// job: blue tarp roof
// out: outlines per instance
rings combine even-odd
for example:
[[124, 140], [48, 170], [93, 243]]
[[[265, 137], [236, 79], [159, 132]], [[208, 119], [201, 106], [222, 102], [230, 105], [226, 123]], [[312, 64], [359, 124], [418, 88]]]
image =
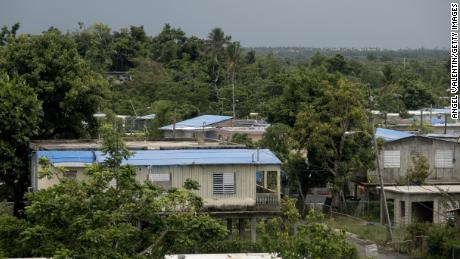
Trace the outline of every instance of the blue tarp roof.
[[[176, 129], [197, 128], [207, 126], [224, 121], [232, 119], [232, 117], [231, 116], [209, 115], [204, 115], [186, 120], [179, 122], [176, 123]], [[173, 124], [159, 128], [162, 130], [172, 130], [173, 128]]]
[[[147, 150], [135, 151], [134, 155], [127, 160], [123, 161], [123, 164], [128, 164], [136, 166], [162, 166], [191, 165], [193, 164], [202, 165], [245, 164], [254, 164], [277, 165], [282, 163], [269, 149], [259, 149], [259, 161], [257, 162], [257, 149], [183, 149], [181, 150]], [[38, 157], [47, 156], [52, 163], [77, 162], [91, 163], [95, 161], [92, 151], [37, 151]], [[95, 151], [96, 162], [103, 162], [106, 157], [99, 151]]]
[[433, 125], [440, 124], [444, 124], [445, 120], [443, 119], [435, 118], [431, 118], [431, 124]]
[[390, 141], [397, 140], [403, 138], [409, 137], [414, 135], [414, 134], [407, 132], [394, 130], [382, 128], [377, 128], [376, 133], [376, 138], [380, 138], [386, 141]]
[[61, 151], [37, 151], [37, 156], [38, 158], [43, 157], [47, 157], [50, 162], [54, 164], [57, 163], [65, 163], [69, 162], [84, 163], [93, 163], [95, 159], [95, 154], [91, 151], [65, 151], [59, 150]]

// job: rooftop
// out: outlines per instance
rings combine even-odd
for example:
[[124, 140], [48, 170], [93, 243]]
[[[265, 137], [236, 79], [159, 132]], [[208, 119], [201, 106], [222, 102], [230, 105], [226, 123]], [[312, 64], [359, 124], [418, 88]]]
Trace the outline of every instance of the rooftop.
[[[176, 123], [175, 128], [175, 129], [180, 130], [188, 130], [199, 129], [218, 123], [232, 119], [232, 117], [231, 116], [209, 115], [203, 115], [197, 117], [182, 121]], [[163, 130], [172, 130], [173, 128], [173, 124], [169, 124], [171, 125], [164, 126], [159, 129]]]
[[460, 193], [460, 185], [424, 185], [420, 186], [385, 186], [384, 189], [385, 191], [392, 192], [407, 194], [430, 194], [451, 193]]
[[[143, 150], [135, 151], [132, 157], [122, 162], [126, 164], [137, 166], [164, 166], [187, 165], [239, 165], [243, 164], [248, 165], [254, 164], [271, 165], [280, 165], [281, 161], [268, 149], [262, 149], [258, 150], [254, 149], [182, 149], [178, 150]], [[47, 157], [51, 163], [57, 166], [69, 165], [70, 164], [83, 166], [95, 162], [103, 162], [107, 157], [99, 151], [70, 151], [66, 150], [58, 151], [37, 151], [37, 158]]]
[[[238, 147], [244, 147], [244, 145], [224, 145], [214, 141], [209, 141], [201, 143], [194, 141], [176, 141], [178, 140], [170, 141], [165, 140], [163, 141], [154, 141], [132, 140], [126, 140], [125, 143], [129, 149], [136, 150], [166, 149], [177, 148], [223, 148], [227, 147], [231, 148]], [[30, 148], [33, 150], [99, 150], [102, 146], [102, 142], [98, 140], [35, 140], [30, 143]]]
[[408, 137], [413, 136], [414, 136], [414, 134], [409, 132], [394, 130], [382, 128], [377, 128], [376, 133], [376, 137], [379, 138], [380, 138], [386, 141], [392, 141]]

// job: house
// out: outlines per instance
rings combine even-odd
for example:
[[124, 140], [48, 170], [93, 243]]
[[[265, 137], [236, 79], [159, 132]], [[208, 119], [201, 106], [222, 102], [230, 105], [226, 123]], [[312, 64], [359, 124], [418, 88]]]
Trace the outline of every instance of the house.
[[[144, 150], [137, 150], [132, 157], [122, 163], [136, 167], [136, 180], [140, 182], [150, 181], [167, 189], [182, 187], [186, 179], [196, 180], [201, 186], [200, 190], [193, 191], [203, 199], [206, 210], [229, 211], [244, 211], [265, 210], [278, 211], [280, 202], [280, 160], [270, 151], [266, 149], [216, 149], [206, 148], [201, 149]], [[37, 150], [32, 153], [31, 174], [32, 189], [36, 191], [58, 183], [57, 177], [49, 179], [37, 177], [41, 167], [38, 162], [40, 158], [45, 157], [56, 167], [64, 167], [66, 171], [63, 176], [78, 180], [86, 180], [85, 167], [90, 164], [103, 162], [106, 158], [100, 151], [94, 150]]]
[[[387, 141], [383, 144], [379, 153], [379, 161], [383, 179], [385, 184], [396, 184], [399, 179], [405, 177], [408, 169], [412, 166], [412, 158], [421, 155], [425, 156], [428, 160], [431, 173], [425, 181], [429, 184], [460, 184], [460, 144], [449, 139], [445, 139], [422, 136], [411, 135], [409, 136]], [[372, 171], [368, 173], [368, 180], [376, 182], [376, 173]]]
[[234, 134], [242, 134], [247, 135], [248, 138], [255, 142], [261, 140], [270, 124], [264, 121], [251, 119], [234, 119], [232, 126], [216, 127], [212, 130], [214, 134], [212, 136], [217, 136], [217, 139], [221, 141], [231, 141]]
[[387, 200], [393, 200], [394, 204], [394, 223], [398, 225], [406, 225], [417, 222], [444, 223], [449, 217], [448, 213], [454, 208], [458, 208], [460, 204], [460, 185], [422, 185], [420, 186], [385, 186], [384, 188]]
[[197, 117], [178, 122], [170, 125], [164, 126], [160, 128], [164, 133], [165, 138], [192, 139], [202, 138], [207, 139], [217, 139], [217, 137], [212, 130], [217, 127], [232, 126], [232, 116], [207, 115], [203, 115]]

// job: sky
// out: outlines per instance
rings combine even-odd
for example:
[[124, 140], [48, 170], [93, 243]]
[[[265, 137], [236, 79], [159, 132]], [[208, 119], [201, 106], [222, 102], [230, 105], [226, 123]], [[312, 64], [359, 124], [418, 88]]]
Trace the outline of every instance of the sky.
[[97, 22], [105, 23], [115, 30], [132, 25], [143, 25], [148, 35], [157, 35], [166, 22], [175, 27], [179, 27], [189, 35], [194, 35], [202, 38], [206, 37], [212, 28], [220, 27], [235, 40], [240, 41], [243, 46], [248, 47], [266, 46], [275, 47], [283, 46], [290, 47], [336, 47], [351, 48], [374, 47], [392, 49], [417, 48], [449, 48], [450, 22], [450, 0], [262, 0], [107, 0], [0, 0], [0, 25], [11, 25], [17, 22], [21, 23], [20, 33], [38, 34], [52, 26], [56, 27], [64, 31], [75, 31], [78, 27], [78, 21], [88, 26]]

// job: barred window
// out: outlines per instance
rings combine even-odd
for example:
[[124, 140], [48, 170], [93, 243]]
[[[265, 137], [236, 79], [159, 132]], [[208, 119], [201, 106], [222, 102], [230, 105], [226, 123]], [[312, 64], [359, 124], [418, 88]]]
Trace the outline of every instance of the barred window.
[[214, 173], [213, 176], [213, 193], [216, 194], [234, 194], [235, 192], [235, 174], [233, 173]]

